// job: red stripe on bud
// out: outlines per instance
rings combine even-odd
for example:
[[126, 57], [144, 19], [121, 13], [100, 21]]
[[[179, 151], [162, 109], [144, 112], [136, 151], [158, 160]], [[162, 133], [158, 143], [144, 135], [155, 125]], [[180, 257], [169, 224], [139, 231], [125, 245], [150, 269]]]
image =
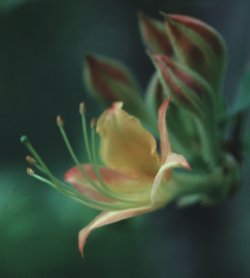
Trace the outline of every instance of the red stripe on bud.
[[146, 46], [152, 53], [157, 54], [164, 54], [170, 56], [174, 55], [173, 54], [173, 50], [170, 42], [167, 36], [166, 30], [164, 25], [165, 24], [157, 20], [153, 19], [152, 19], [146, 16], [142, 13], [139, 13], [139, 23], [142, 37], [144, 42]]

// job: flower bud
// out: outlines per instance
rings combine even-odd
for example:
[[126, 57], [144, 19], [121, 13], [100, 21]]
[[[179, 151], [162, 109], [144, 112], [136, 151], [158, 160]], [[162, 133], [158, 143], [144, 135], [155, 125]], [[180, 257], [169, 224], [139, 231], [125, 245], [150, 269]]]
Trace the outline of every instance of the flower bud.
[[220, 34], [211, 27], [203, 22], [197, 19], [191, 17], [179, 15], [165, 15], [165, 22], [168, 36], [173, 48], [176, 59], [182, 64], [187, 66], [199, 74], [211, 85], [215, 92], [219, 91], [224, 72], [226, 57], [226, 51], [224, 41]]
[[110, 103], [118, 100], [127, 103], [131, 105], [135, 105], [139, 98], [139, 92], [140, 90], [136, 82], [129, 71], [125, 66], [118, 62], [111, 59], [106, 58], [95, 55], [87, 55], [85, 61], [84, 74], [84, 78], [85, 84], [90, 94], [102, 101]]
[[109, 104], [113, 102], [118, 101], [123, 102], [126, 110], [140, 118], [145, 122], [147, 122], [149, 126], [153, 126], [151, 116], [144, 104], [140, 95], [140, 89], [135, 80], [130, 72], [125, 66], [118, 62], [114, 60], [94, 55], [87, 55], [85, 61], [84, 76], [84, 80], [87, 88], [91, 95], [103, 102]]
[[173, 54], [173, 50], [170, 42], [167, 36], [166, 29], [163, 22], [153, 19], [150, 18], [146, 16], [142, 13], [139, 13], [139, 17], [138, 15], [140, 29], [143, 41], [146, 47], [151, 52], [155, 54], [164, 54], [170, 56], [174, 55]]
[[164, 88], [175, 102], [178, 106], [186, 108], [190, 112], [199, 118], [206, 118], [208, 113], [210, 113], [213, 109], [213, 97], [211, 92], [211, 88], [207, 82], [202, 78], [194, 72], [190, 70], [176, 62], [172, 61], [171, 59], [166, 56], [162, 55], [156, 55], [152, 57], [157, 69]]

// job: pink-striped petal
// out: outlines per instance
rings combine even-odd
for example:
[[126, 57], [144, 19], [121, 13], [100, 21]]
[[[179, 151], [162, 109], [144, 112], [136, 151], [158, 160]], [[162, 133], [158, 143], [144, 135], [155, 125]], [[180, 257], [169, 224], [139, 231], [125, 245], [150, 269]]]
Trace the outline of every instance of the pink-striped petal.
[[[114, 193], [123, 194], [123, 196], [128, 198], [131, 200], [138, 200], [138, 202], [148, 203], [150, 199], [150, 193], [151, 187], [153, 183], [153, 177], [146, 176], [137, 174], [126, 175], [111, 169], [104, 167], [99, 167], [99, 173], [102, 180]], [[96, 175], [92, 165], [88, 164], [85, 164], [80, 166], [76, 166], [67, 171], [65, 175], [65, 180], [70, 183], [74, 187], [83, 195], [89, 198], [98, 201], [107, 202], [111, 202], [114, 200], [112, 198], [108, 198], [103, 194], [96, 189], [90, 181], [97, 183], [97, 185], [101, 185]]]
[[171, 169], [174, 168], [185, 168], [188, 170], [192, 169], [191, 168], [185, 158], [181, 155], [173, 153], [170, 153], [167, 158], [165, 162], [161, 167], [158, 172], [154, 180], [154, 181], [151, 192], [151, 200], [152, 206], [154, 206], [159, 202], [157, 201], [162, 199], [162, 198], [158, 192], [159, 192], [159, 188], [168, 181], [171, 174]]
[[168, 134], [166, 123], [166, 113], [170, 100], [169, 98], [162, 103], [158, 111], [158, 125], [160, 136], [161, 157], [161, 161], [162, 163], [166, 160], [168, 155], [171, 151]]
[[108, 109], [104, 111], [98, 119], [96, 128], [97, 132], [100, 136], [100, 156], [105, 165], [114, 170], [124, 173], [136, 173], [149, 176], [154, 177], [158, 170], [160, 165], [159, 161], [159, 157], [157, 153], [157, 147], [155, 138], [142, 125], [138, 119], [132, 116], [122, 109], [122, 102], [116, 102]]
[[119, 211], [115, 211], [103, 212], [96, 217], [91, 223], [81, 230], [80, 231], [78, 237], [78, 244], [79, 250], [82, 256], [84, 256], [84, 252], [83, 252], [86, 241], [90, 233], [94, 230], [103, 226], [110, 224], [129, 218], [143, 214], [147, 213], [153, 210], [152, 207], [141, 207], [139, 208], [135, 208], [124, 210]]

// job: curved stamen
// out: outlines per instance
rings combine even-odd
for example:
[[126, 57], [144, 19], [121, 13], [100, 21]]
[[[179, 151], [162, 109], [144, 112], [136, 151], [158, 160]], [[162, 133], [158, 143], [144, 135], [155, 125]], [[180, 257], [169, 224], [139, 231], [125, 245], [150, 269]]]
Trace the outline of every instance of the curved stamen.
[[95, 123], [96, 122], [92, 121], [91, 126], [91, 144], [88, 138], [85, 113], [84, 103], [80, 103], [80, 113], [82, 117], [82, 122], [84, 141], [85, 146], [90, 162], [93, 166], [93, 169], [98, 182], [96, 182], [92, 179], [90, 177], [86, 171], [82, 166], [74, 151], [66, 133], [64, 129], [64, 122], [60, 116], [57, 117], [57, 124], [61, 133], [63, 139], [69, 152], [72, 159], [87, 182], [95, 188], [99, 192], [104, 196], [113, 199], [115, 203], [100, 202], [86, 197], [78, 192], [75, 188], [69, 187], [68, 184], [61, 181], [54, 176], [38, 153], [36, 151], [30, 142], [27, 136], [21, 136], [21, 142], [25, 145], [32, 155], [33, 156], [28, 155], [26, 158], [27, 162], [39, 170], [39, 171], [49, 178], [47, 179], [34, 173], [29, 167], [28, 174], [40, 181], [46, 184], [51, 186], [55, 189], [68, 196], [88, 206], [96, 209], [105, 210], [120, 209], [131, 208], [132, 203], [134, 208], [135, 207], [139, 206], [141, 202], [130, 200], [122, 196], [118, 193], [113, 192], [103, 180], [100, 174], [100, 170], [97, 162], [97, 158], [95, 144]]
[[115, 209], [118, 210], [122, 210], [127, 208], [129, 207], [122, 205], [124, 204], [109, 204], [102, 202], [91, 200], [77, 193], [72, 190], [67, 188], [66, 184], [63, 183], [57, 180], [56, 184], [49, 180], [41, 176], [36, 174], [31, 168], [27, 168], [27, 173], [34, 178], [50, 186], [69, 197], [89, 207], [99, 210], [111, 210]]
[[[108, 197], [110, 197], [118, 201], [134, 204], [138, 205], [139, 201], [130, 200], [126, 198], [120, 194], [116, 193], [110, 189], [106, 183], [102, 179], [97, 161], [96, 149], [95, 130], [96, 120], [92, 118], [91, 125], [91, 142], [89, 142], [87, 127], [86, 122], [85, 111], [85, 107], [83, 103], [81, 103], [79, 109], [82, 121], [83, 136], [84, 138], [84, 144], [87, 151], [89, 161], [93, 165], [93, 169], [96, 177], [98, 180], [99, 184], [95, 183], [91, 180], [90, 181], [91, 184], [100, 192], [104, 194]], [[88, 178], [88, 176], [85, 172], [84, 178]]]
[[[35, 163], [34, 166], [47, 176], [49, 180], [42, 177], [36, 174], [35, 174], [33, 170], [29, 169], [28, 174], [40, 181], [41, 181], [51, 186], [55, 189], [64, 194], [90, 207], [101, 210], [109, 210], [116, 209], [120, 210], [131, 207], [127, 205], [122, 203], [108, 203], [96, 201], [88, 198], [80, 194], [71, 187], [69, 188], [67, 184], [62, 182], [54, 176], [53, 175], [48, 168], [33, 146], [30, 142], [27, 136], [22, 136], [21, 141], [27, 148], [31, 153], [33, 155], [32, 159], [32, 163], [36, 162]], [[28, 160], [30, 160], [31, 156]], [[26, 159], [27, 160], [27, 156]]]

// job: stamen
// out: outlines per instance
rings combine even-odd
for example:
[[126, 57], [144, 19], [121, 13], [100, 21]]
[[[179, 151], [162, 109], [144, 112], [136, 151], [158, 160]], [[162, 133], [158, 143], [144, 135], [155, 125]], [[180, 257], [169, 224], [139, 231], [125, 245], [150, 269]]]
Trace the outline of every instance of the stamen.
[[[57, 124], [59, 128], [64, 141], [68, 150], [73, 161], [78, 167], [79, 171], [82, 173], [83, 177], [87, 179], [88, 182], [98, 190], [99, 190], [99, 188], [97, 184], [90, 178], [86, 172], [82, 166], [81, 168], [81, 164], [75, 153], [73, 149], [66, 133], [64, 129], [64, 123], [61, 117], [59, 115], [57, 118]], [[84, 136], [85, 146], [89, 144], [87, 134]], [[80, 112], [84, 112], [84, 107], [83, 103], [81, 104], [80, 105]], [[90, 153], [89, 158], [90, 162], [92, 161], [92, 157]], [[84, 124], [86, 132], [87, 132], [86, 126], [86, 121], [84, 121], [85, 124]], [[85, 118], [84, 114], [82, 114], [84, 119], [86, 119]], [[85, 138], [86, 136], [86, 140]]]
[[[103, 190], [99, 187], [97, 183], [96, 183], [90, 178], [86, 172], [82, 166], [81, 168], [81, 164], [76, 155], [73, 149], [66, 133], [64, 129], [64, 123], [61, 117], [59, 116], [57, 116], [57, 124], [59, 128], [64, 141], [71, 156], [74, 162], [78, 167], [79, 170], [89, 183], [99, 191], [103, 194], [108, 197], [111, 197], [107, 192]], [[80, 105], [80, 112], [84, 112], [84, 107], [83, 105], [84, 104]], [[91, 153], [89, 156], [91, 163], [91, 157], [92, 159]], [[86, 141], [88, 146], [88, 138]], [[85, 127], [86, 129], [86, 125], [85, 123]], [[85, 113], [81, 114], [84, 115], [84, 114]], [[85, 117], [83, 118], [85, 119]], [[83, 121], [85, 122], [87, 121]], [[87, 132], [87, 129], [86, 130]]]
[[36, 160], [31, 156], [29, 155], [28, 154], [25, 158], [28, 163], [32, 165], [33, 165], [37, 164]]
[[112, 191], [110, 189], [103, 181], [100, 175], [99, 166], [98, 168], [96, 152], [95, 135], [96, 119], [92, 119], [91, 122], [91, 144], [89, 141], [87, 127], [85, 113], [86, 110], [83, 102], [81, 103], [80, 104], [79, 111], [81, 116], [84, 141], [85, 149], [86, 149], [89, 161], [93, 166], [93, 169], [96, 176], [98, 180], [99, 184], [90, 179], [86, 173], [84, 173], [84, 176], [87, 180], [93, 186], [101, 193], [108, 197], [110, 197], [116, 200], [124, 202], [131, 203], [131, 201], [124, 198], [121, 198], [117, 196], [119, 194], [116, 194]]
[[103, 180], [100, 174], [100, 170], [98, 165], [96, 151], [95, 129], [96, 125], [96, 120], [94, 117], [91, 121], [91, 148], [93, 160], [92, 161], [93, 169], [96, 176], [102, 188], [100, 189], [103, 191], [102, 187], [103, 189], [104, 187], [104, 192], [111, 197], [119, 201], [129, 203], [134, 203], [138, 204], [138, 201], [136, 201], [130, 200], [121, 195], [121, 194], [113, 192]]
[[100, 210], [114, 209], [121, 210], [122, 210], [128, 207], [121, 204], [108, 204], [101, 202], [96, 202], [98, 201], [91, 200], [67, 188], [66, 184], [63, 183], [59, 181], [60, 185], [56, 184], [49, 180], [34, 173], [36, 172], [30, 168], [28, 168], [27, 171], [28, 174], [37, 180], [46, 184], [52, 187], [60, 192], [85, 205], [92, 208]]
[[76, 165], [80, 165], [80, 163], [74, 152], [72, 147], [70, 143], [66, 133], [64, 129], [64, 123], [61, 117], [62, 116], [57, 116], [56, 121], [64, 141], [69, 152], [72, 158]]
[[[83, 102], [80, 105], [80, 113], [82, 116], [82, 123], [84, 139], [85, 146], [87, 151], [90, 162], [93, 166], [95, 174], [98, 180], [98, 183], [92, 180], [81, 165], [70, 143], [66, 133], [64, 129], [64, 122], [60, 116], [57, 117], [57, 124], [59, 128], [64, 141], [71, 156], [74, 162], [82, 173], [84, 178], [86, 178], [87, 182], [92, 185], [95, 189], [105, 196], [113, 199], [114, 203], [110, 202], [110, 203], [95, 201], [97, 200], [90, 199], [79, 193], [76, 189], [71, 187], [66, 183], [62, 182], [58, 179], [51, 173], [49, 169], [30, 142], [27, 136], [22, 136], [20, 140], [26, 147], [30, 152], [32, 156], [28, 155], [26, 158], [27, 162], [36, 168], [41, 172], [48, 177], [48, 179], [36, 174], [33, 169], [29, 168], [27, 169], [27, 173], [31, 176], [40, 181], [52, 187], [62, 193], [72, 198], [77, 201], [82, 203], [90, 207], [101, 210], [113, 210], [111, 209], [120, 210], [125, 209], [132, 206], [127, 203], [133, 203], [139, 206], [138, 202], [133, 201], [122, 198], [118, 196], [119, 194], [113, 192], [103, 181], [100, 175], [99, 166], [98, 168], [95, 144], [95, 129], [96, 121], [92, 119], [91, 126], [91, 147], [90, 145], [87, 130], [85, 114], [85, 108]], [[118, 203], [114, 201], [123, 201]]]
[[34, 175], [34, 171], [30, 168], [27, 168], [27, 173], [28, 175], [33, 176]]
[[[34, 166], [43, 173], [50, 179], [50, 181], [48, 180], [45, 181], [45, 179], [33, 173], [35, 172], [30, 168], [28, 168], [27, 173], [33, 177], [36, 178], [40, 177], [40, 181], [42, 181], [52, 186], [54, 188], [65, 194], [71, 194], [71, 193], [68, 189], [66, 193], [65, 191], [65, 185], [55, 177], [53, 175], [50, 171], [47, 166], [43, 161], [42, 159], [38, 154], [30, 142], [27, 136], [22, 136], [21, 138], [21, 142], [25, 144], [25, 145], [31, 153], [35, 158], [35, 159], [32, 157], [31, 156], [27, 157], [29, 161], [36, 162], [36, 163], [32, 165]], [[39, 163], [39, 164], [37, 163], [38, 161]]]
[[87, 152], [87, 154], [89, 161], [92, 161], [92, 158], [90, 145], [88, 135], [86, 122], [85, 111], [85, 109], [86, 111], [85, 106], [83, 102], [81, 103], [80, 104], [79, 110], [81, 117], [82, 123], [82, 127], [84, 142], [85, 148]]
[[36, 151], [30, 142], [27, 136], [25, 135], [21, 137], [20, 141], [23, 143], [33, 156], [31, 160], [37, 163], [33, 164], [37, 167], [41, 167], [42, 170], [43, 168], [43, 172], [50, 176], [54, 177], [53, 176], [48, 168], [42, 159]]

